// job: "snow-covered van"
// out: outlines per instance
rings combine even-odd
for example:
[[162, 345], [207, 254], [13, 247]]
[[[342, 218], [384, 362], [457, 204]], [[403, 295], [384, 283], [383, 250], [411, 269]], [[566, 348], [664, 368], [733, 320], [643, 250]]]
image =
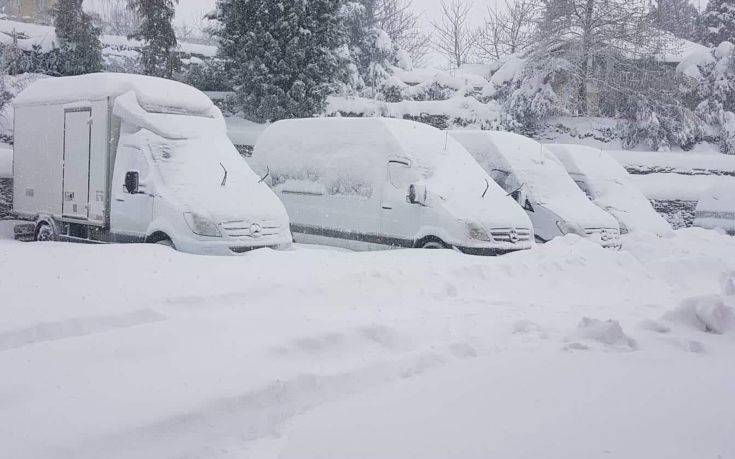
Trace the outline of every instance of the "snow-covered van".
[[18, 215], [34, 219], [35, 223], [29, 230], [37, 240], [163, 243], [185, 252], [205, 254], [237, 254], [256, 248], [288, 246], [292, 241], [287, 214], [279, 200], [242, 159], [228, 139], [222, 114], [203, 93], [185, 84], [145, 76], [108, 73], [46, 79], [34, 83], [15, 99], [14, 190], [13, 210]]
[[423, 124], [404, 120], [381, 118], [319, 118], [281, 121], [270, 126], [257, 141], [251, 163], [256, 171], [270, 176], [270, 183], [287, 208], [295, 241], [338, 246], [358, 250], [366, 250], [395, 247], [439, 248], [452, 247], [471, 254], [494, 254], [531, 248], [534, 242], [531, 222], [524, 213], [492, 180], [462, 146], [444, 132]]
[[507, 132], [483, 131], [452, 131], [451, 135], [463, 145], [502, 188], [524, 208], [533, 223], [537, 240], [545, 242], [561, 235], [572, 233], [590, 239], [606, 247], [620, 247], [620, 227], [615, 219], [590, 201], [569, 176], [561, 162], [544, 146], [530, 138]]
[[617, 219], [622, 233], [642, 231], [663, 235], [671, 233], [672, 228], [653, 208], [650, 202], [636, 186], [631, 182], [628, 172], [611, 156], [597, 148], [581, 145], [561, 144], [545, 145], [562, 163], [573, 180], [591, 201]]
[[733, 183], [723, 182], [716, 185], [703, 194], [696, 205], [694, 226], [710, 229], [720, 229], [731, 235], [735, 236], [735, 179]]

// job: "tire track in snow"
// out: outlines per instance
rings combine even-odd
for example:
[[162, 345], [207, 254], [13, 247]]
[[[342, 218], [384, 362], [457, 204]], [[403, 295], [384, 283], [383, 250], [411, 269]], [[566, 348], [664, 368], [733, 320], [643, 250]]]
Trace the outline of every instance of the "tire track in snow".
[[330, 374], [305, 373], [282, 381], [277, 380], [263, 387], [234, 396], [213, 400], [209, 403], [175, 415], [126, 431], [100, 437], [57, 454], [63, 457], [98, 457], [102, 455], [108, 458], [147, 457], [223, 457], [232, 453], [221, 445], [234, 445], [239, 454], [254, 442], [267, 438], [279, 438], [284, 425], [293, 418], [323, 404], [353, 393], [369, 390], [404, 379], [416, 377], [453, 361], [478, 357], [478, 353], [469, 343], [455, 343], [414, 352], [399, 359], [378, 361], [349, 371]]
[[142, 309], [118, 315], [108, 315], [71, 318], [58, 321], [41, 323], [25, 328], [0, 332], [0, 352], [39, 343], [83, 336], [166, 320], [168, 317], [151, 309]]

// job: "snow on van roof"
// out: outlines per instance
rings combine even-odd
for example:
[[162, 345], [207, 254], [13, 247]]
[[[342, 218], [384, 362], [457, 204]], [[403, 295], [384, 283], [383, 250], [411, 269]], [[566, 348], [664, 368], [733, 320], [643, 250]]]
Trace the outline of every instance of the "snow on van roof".
[[595, 202], [601, 207], [606, 209], [624, 223], [629, 230], [643, 230], [662, 235], [671, 231], [670, 227], [652, 207], [649, 201], [639, 189], [635, 186], [626, 170], [611, 156], [597, 148], [582, 145], [566, 144], [545, 145], [557, 156], [570, 174], [576, 174], [585, 177], [585, 182], [594, 196]]
[[62, 104], [83, 101], [99, 100], [108, 97], [115, 97], [131, 91], [135, 93], [141, 107], [150, 112], [177, 113], [214, 117], [218, 111], [211, 100], [202, 92], [188, 85], [171, 80], [141, 75], [114, 73], [96, 73], [79, 76], [52, 78], [37, 81], [19, 94], [14, 101], [15, 106], [28, 105]]

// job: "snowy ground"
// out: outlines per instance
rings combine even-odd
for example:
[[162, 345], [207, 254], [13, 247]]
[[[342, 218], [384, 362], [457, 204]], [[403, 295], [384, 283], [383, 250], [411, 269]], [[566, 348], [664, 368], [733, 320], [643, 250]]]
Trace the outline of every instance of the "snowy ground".
[[571, 236], [524, 253], [495, 258], [471, 257], [448, 251], [408, 251], [357, 253], [302, 247], [290, 252], [259, 251], [242, 257], [218, 258], [184, 255], [159, 246], [96, 246], [10, 242], [10, 222], [0, 222], [0, 442], [7, 458], [75, 457], [404, 458], [735, 458], [735, 297], [735, 280], [724, 275], [735, 270], [735, 239], [699, 229], [679, 231], [672, 239], [628, 236], [623, 251], [608, 251]]

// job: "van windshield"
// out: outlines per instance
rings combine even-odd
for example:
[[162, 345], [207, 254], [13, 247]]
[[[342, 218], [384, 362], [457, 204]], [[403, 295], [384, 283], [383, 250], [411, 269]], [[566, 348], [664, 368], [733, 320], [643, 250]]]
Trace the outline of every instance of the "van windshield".
[[162, 140], [158, 142], [151, 142], [150, 147], [152, 159], [160, 174], [162, 180], [169, 187], [176, 190], [188, 191], [194, 188], [204, 188], [221, 187], [226, 170], [228, 175], [226, 183], [233, 184], [244, 182], [257, 182], [257, 177], [245, 164], [230, 141], [223, 135], [218, 135], [213, 137], [177, 140]]

